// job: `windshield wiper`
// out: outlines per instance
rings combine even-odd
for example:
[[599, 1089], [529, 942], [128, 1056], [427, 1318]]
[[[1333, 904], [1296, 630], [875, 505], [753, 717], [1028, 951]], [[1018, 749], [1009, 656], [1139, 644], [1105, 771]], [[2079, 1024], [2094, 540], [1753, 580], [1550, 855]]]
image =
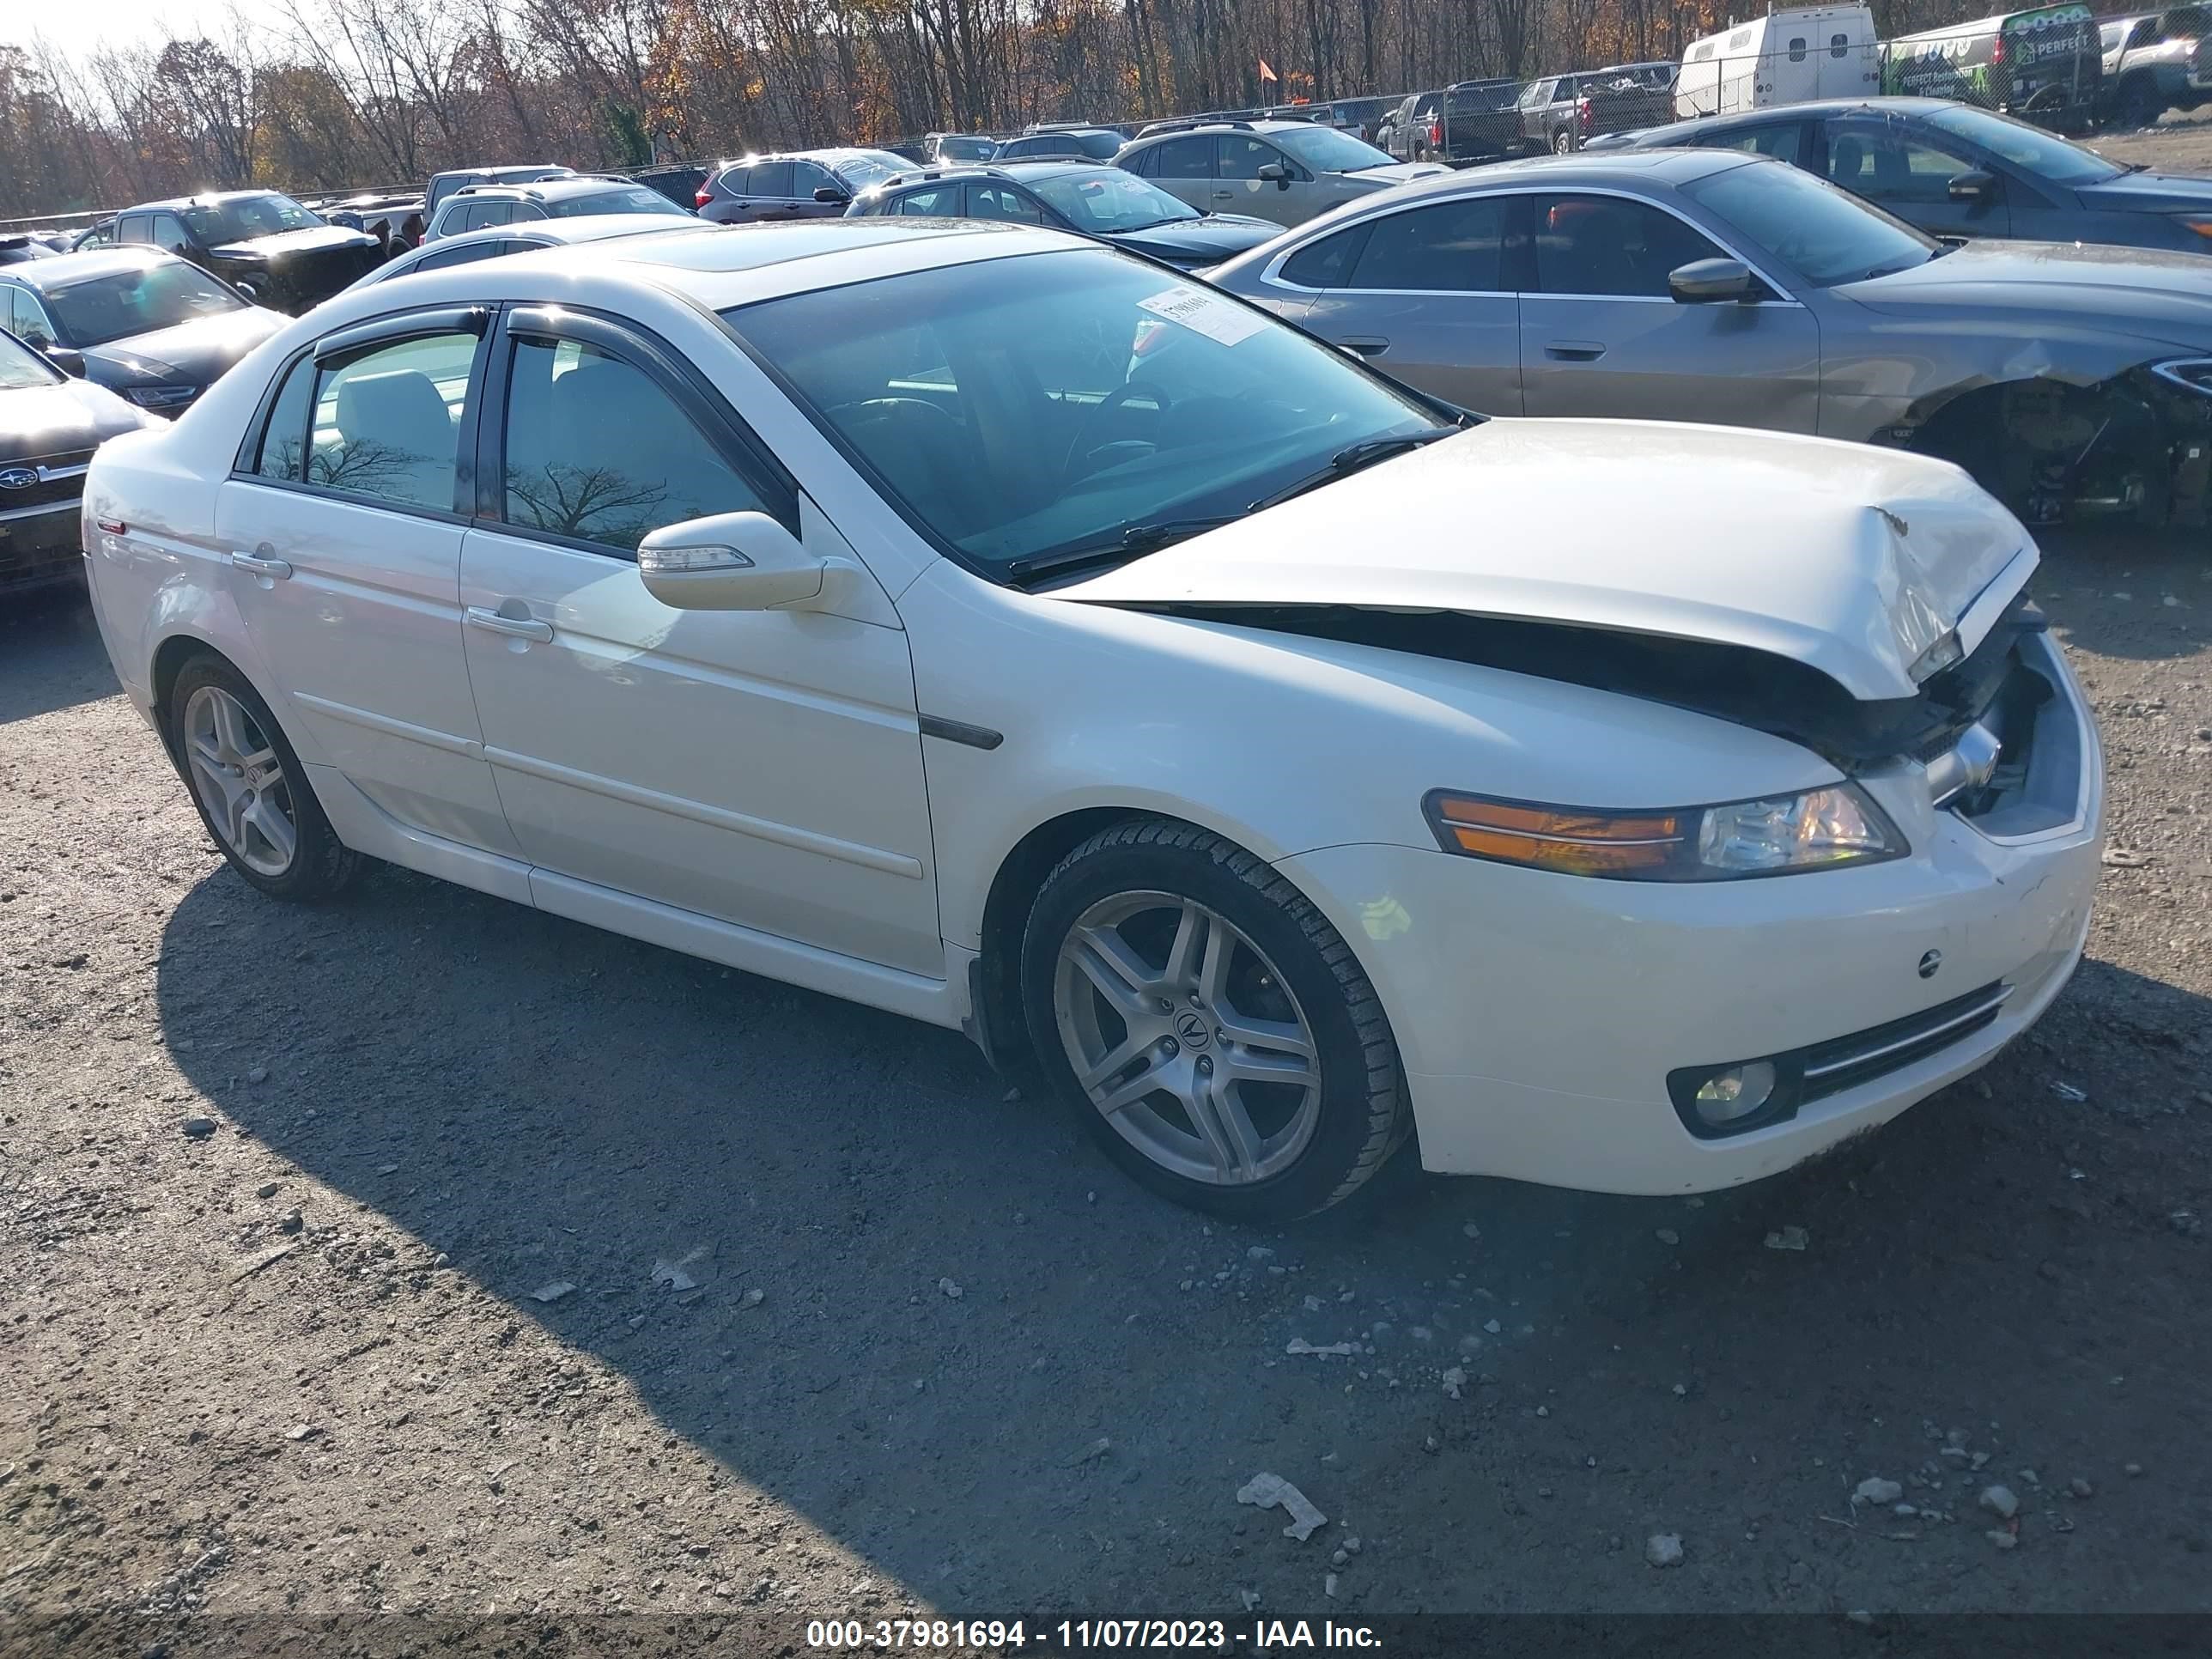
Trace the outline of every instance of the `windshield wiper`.
[[1325, 467], [1271, 495], [1253, 502], [1249, 510], [1255, 513], [1276, 506], [1376, 463], [1455, 434], [1464, 428], [1455, 426], [1415, 434], [1374, 439], [1352, 445], [1334, 455]]
[[1003, 569], [1006, 578], [1016, 581], [1097, 565], [1118, 562], [1133, 556], [1151, 552], [1185, 538], [1240, 520], [1244, 514], [1161, 520], [1132, 525], [1105, 536], [1010, 561]]

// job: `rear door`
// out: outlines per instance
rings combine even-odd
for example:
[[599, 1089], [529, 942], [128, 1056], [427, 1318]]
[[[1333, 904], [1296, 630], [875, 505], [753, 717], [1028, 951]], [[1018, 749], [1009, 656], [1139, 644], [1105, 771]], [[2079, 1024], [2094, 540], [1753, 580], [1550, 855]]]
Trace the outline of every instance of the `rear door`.
[[1215, 210], [1214, 192], [1217, 187], [1214, 136], [1209, 133], [1193, 133], [1170, 137], [1146, 155], [1152, 164], [1144, 174], [1174, 197], [1202, 211]]
[[647, 592], [635, 564], [637, 543], [654, 528], [709, 514], [758, 510], [778, 519], [811, 547], [850, 556], [782, 469], [681, 355], [649, 336], [598, 317], [551, 307], [511, 311], [495, 352], [486, 404], [505, 430], [486, 429], [477, 447], [478, 517], [461, 555], [467, 660], [501, 800], [525, 855], [569, 882], [548, 884], [538, 902], [569, 915], [620, 893], [862, 960], [940, 977], [944, 969], [911, 659], [889, 601], [871, 587], [878, 623], [816, 612], [672, 611]]
[[755, 164], [750, 169], [750, 186], [752, 205], [750, 218], [766, 221], [787, 220], [799, 216], [799, 204], [793, 198], [793, 167], [790, 161], [766, 161]]
[[1950, 197], [1951, 180], [1966, 173], [1993, 171], [1975, 148], [1918, 123], [1846, 114], [1824, 122], [1828, 180], [1934, 235], [1966, 238], [2005, 237], [2012, 234], [2011, 201], [2020, 191], [2016, 181], [1994, 171], [1995, 187], [1984, 201], [1958, 201]]
[[1372, 219], [1318, 242], [1284, 264], [1282, 279], [1316, 290], [1301, 320], [1309, 331], [1410, 385], [1462, 406], [1492, 414], [1518, 415], [1524, 410], [1520, 365], [1520, 303], [1510, 270], [1525, 240], [1526, 198], [1497, 194], [1430, 204]]
[[1681, 303], [1670, 295], [1669, 272], [1697, 260], [1735, 256], [1686, 221], [1650, 203], [1621, 195], [1559, 192], [1530, 197], [1533, 285], [1522, 295], [1520, 356], [1525, 412], [1531, 416], [1605, 416], [1705, 422], [1809, 433], [1816, 430], [1820, 385], [1819, 327], [1807, 309], [1781, 295], [1755, 302]]
[[231, 559], [230, 592], [275, 678], [276, 712], [288, 729], [307, 734], [326, 761], [389, 816], [417, 830], [496, 852], [514, 850], [482, 747], [462, 647], [459, 588], [462, 530], [460, 450], [471, 441], [485, 315], [477, 310], [447, 308], [412, 312], [329, 337], [291, 363], [217, 501], [216, 531]]

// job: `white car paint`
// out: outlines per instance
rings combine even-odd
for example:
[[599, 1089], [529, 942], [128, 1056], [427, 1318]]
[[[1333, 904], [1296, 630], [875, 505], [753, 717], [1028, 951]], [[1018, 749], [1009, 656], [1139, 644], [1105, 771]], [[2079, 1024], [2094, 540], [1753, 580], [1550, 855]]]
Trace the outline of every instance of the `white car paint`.
[[[1487, 426], [1099, 577], [1035, 593], [988, 582], [937, 554], [726, 334], [713, 313], [751, 298], [1086, 244], [1048, 232], [866, 220], [600, 245], [465, 266], [335, 299], [258, 350], [172, 428], [118, 439], [99, 453], [85, 496], [92, 584], [101, 631], [125, 690], [151, 721], [163, 646], [201, 642], [226, 654], [276, 711], [342, 840], [364, 853], [600, 927], [951, 1028], [971, 1018], [969, 964], [990, 949], [993, 884], [1022, 842], [1077, 812], [1165, 813], [1237, 841], [1295, 882], [1350, 942], [1397, 1033], [1426, 1165], [1633, 1193], [1699, 1191], [1769, 1174], [1887, 1118], [1989, 1059], [2048, 1002], [2078, 959], [2097, 870], [2102, 791], [2094, 728], [2056, 649], [2045, 649], [2063, 720], [2081, 747], [2080, 793], [2064, 822], [2007, 841], [1934, 807], [1924, 769], [1904, 760], [1860, 775], [1913, 848], [1875, 867], [1680, 886], [1558, 876], [1440, 853], [1421, 802], [1436, 787], [1597, 806], [1751, 799], [1837, 781], [1837, 765], [1785, 738], [1665, 703], [1485, 666], [1246, 625], [1235, 611], [1261, 602], [1528, 615], [1797, 653], [1864, 699], [1892, 697], [1928, 629], [1972, 632], [2020, 591], [2036, 560], [2026, 532], [1946, 465], [1816, 441], [1626, 423]], [[635, 568], [545, 554], [509, 536], [291, 496], [307, 519], [240, 518], [233, 458], [276, 368], [300, 345], [399, 304], [493, 301], [594, 308], [649, 327], [699, 369], [799, 483], [804, 548], [850, 572], [817, 604], [757, 612], [672, 611], [646, 592]], [[1922, 1061], [1735, 1139], [1693, 1140], [1674, 1115], [1664, 1074], [1858, 1033], [2000, 978], [2014, 988], [1997, 1022]], [[561, 647], [496, 636], [463, 620], [489, 608], [545, 623]], [[990, 750], [921, 735], [925, 715], [1002, 732]], [[233, 563], [282, 535], [289, 577]], [[1206, 621], [1145, 608], [1180, 600], [1226, 607]], [[1939, 988], [1913, 971], [1933, 949], [1948, 959]]]

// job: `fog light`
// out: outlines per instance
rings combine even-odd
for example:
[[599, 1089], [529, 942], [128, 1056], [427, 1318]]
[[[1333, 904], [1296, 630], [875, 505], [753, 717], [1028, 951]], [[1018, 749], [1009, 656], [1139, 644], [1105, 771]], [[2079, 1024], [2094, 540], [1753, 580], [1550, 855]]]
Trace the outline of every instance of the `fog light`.
[[1703, 1123], [1716, 1127], [1739, 1121], [1761, 1110], [1772, 1097], [1777, 1080], [1776, 1069], [1770, 1061], [1754, 1061], [1728, 1068], [1712, 1075], [1699, 1086], [1692, 1097], [1693, 1109]]

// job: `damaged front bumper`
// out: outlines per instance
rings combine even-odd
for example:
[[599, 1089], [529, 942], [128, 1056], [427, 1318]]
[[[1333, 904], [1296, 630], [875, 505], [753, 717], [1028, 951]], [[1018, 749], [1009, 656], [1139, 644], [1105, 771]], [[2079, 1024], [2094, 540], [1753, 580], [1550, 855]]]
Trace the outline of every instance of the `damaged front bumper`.
[[[1360, 957], [1398, 1036], [1425, 1166], [1597, 1190], [1662, 1194], [1718, 1188], [1773, 1174], [1878, 1124], [1985, 1063], [2039, 1016], [2079, 963], [2098, 874], [2103, 780], [2093, 722], [2054, 643], [2041, 631], [2024, 631], [2010, 646], [2008, 668], [1976, 724], [1986, 731], [1962, 777], [1951, 750], [1902, 758], [1858, 778], [1906, 833], [1912, 855], [1881, 866], [1749, 882], [1664, 885], [1551, 874], [1395, 846], [1338, 846], [1284, 860], [1283, 872], [1322, 906]], [[1691, 1132], [1669, 1077], [1759, 1060], [1794, 1067], [1799, 1091], [1786, 1113], [1717, 1138]]]

